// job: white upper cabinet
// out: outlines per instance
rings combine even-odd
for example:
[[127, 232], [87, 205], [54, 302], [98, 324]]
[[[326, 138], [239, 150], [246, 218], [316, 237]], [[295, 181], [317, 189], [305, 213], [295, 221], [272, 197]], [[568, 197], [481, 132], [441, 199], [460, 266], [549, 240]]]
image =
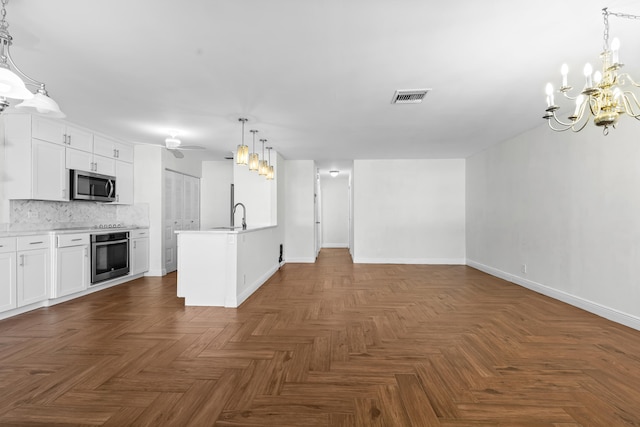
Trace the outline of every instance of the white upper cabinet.
[[32, 137], [32, 119], [30, 115], [7, 114], [3, 117], [4, 125], [4, 136], [5, 158], [3, 170], [4, 193], [5, 199], [29, 199], [63, 201], [68, 200], [68, 173], [65, 167], [65, 144], [50, 142]]
[[133, 204], [133, 170], [134, 150], [132, 145], [93, 133], [58, 121], [25, 114], [5, 114], [0, 118], [4, 123], [4, 135], [5, 161], [2, 170], [4, 174], [4, 195], [6, 199], [25, 199], [63, 201], [69, 201], [69, 170], [79, 170], [117, 177], [117, 203]]
[[36, 116], [32, 116], [32, 137], [37, 139], [67, 146], [79, 150], [90, 152], [93, 150], [93, 134], [88, 131], [67, 125], [58, 121], [50, 120]]
[[94, 154], [130, 163], [133, 163], [134, 154], [133, 147], [129, 145], [104, 137], [95, 134], [94, 139], [94, 143], [93, 150]]

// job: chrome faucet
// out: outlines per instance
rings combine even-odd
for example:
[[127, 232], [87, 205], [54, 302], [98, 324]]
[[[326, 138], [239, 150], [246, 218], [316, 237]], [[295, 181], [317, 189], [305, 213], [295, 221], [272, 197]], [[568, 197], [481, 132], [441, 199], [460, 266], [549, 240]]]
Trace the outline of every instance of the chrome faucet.
[[246, 218], [246, 208], [243, 203], [238, 202], [234, 205], [233, 209], [233, 213], [231, 226], [234, 227], [235, 219], [235, 215], [237, 207], [240, 206], [243, 208], [242, 227], [243, 231], [247, 229]]

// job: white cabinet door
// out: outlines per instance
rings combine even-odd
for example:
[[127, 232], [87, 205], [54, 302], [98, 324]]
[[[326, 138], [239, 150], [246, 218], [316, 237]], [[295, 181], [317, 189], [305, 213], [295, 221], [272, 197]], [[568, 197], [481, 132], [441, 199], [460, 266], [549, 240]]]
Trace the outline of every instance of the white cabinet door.
[[164, 175], [165, 188], [164, 189], [164, 209], [165, 213], [163, 243], [164, 249], [164, 253], [165, 269], [167, 273], [177, 270], [177, 237], [174, 231], [183, 229], [183, 194], [184, 176], [181, 174], [165, 170]]
[[133, 146], [126, 144], [116, 142], [115, 144], [116, 158], [117, 160], [130, 163], [134, 163], [134, 150]]
[[32, 199], [66, 201], [68, 200], [68, 173], [66, 167], [66, 157], [65, 148], [66, 147], [32, 138]]
[[82, 291], [87, 289], [90, 280], [89, 267], [90, 263], [89, 258], [89, 245], [76, 246], [62, 247], [56, 249], [57, 269], [55, 292], [54, 297], [60, 297]]
[[185, 175], [184, 178], [183, 219], [183, 229], [190, 230], [194, 230], [199, 229], [200, 189], [200, 180], [197, 178]]
[[17, 252], [18, 263], [17, 274], [17, 306], [20, 307], [33, 303], [48, 299], [49, 267], [49, 249], [39, 249], [29, 251], [21, 251]]
[[84, 151], [88, 152], [92, 152], [93, 148], [93, 139], [94, 137], [92, 133], [82, 129], [74, 128], [76, 127], [66, 126], [65, 137], [67, 147]]
[[67, 145], [65, 129], [66, 131], [66, 125], [58, 121], [50, 120], [35, 116], [31, 116], [31, 127], [32, 137], [40, 140], [63, 145]]
[[140, 274], [145, 272], [149, 270], [149, 238], [137, 238], [131, 240], [131, 275]]
[[68, 148], [66, 151], [66, 168], [69, 169], [86, 171], [91, 172], [93, 171], [93, 153]]
[[0, 312], [15, 308], [16, 308], [16, 251], [11, 251], [13, 252], [0, 253]]
[[133, 164], [117, 161], [115, 163], [116, 191], [116, 203], [123, 204], [134, 204], [134, 197], [133, 168]]
[[105, 175], [111, 176], [115, 176], [115, 160], [105, 157], [98, 155], [94, 154], [93, 158], [94, 166], [94, 172]]

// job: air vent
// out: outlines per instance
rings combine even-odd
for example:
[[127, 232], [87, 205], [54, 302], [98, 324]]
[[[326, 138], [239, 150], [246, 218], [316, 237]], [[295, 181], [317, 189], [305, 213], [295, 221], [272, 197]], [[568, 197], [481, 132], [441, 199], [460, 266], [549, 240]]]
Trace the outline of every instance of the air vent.
[[414, 104], [421, 103], [426, 95], [430, 89], [415, 89], [413, 90], [397, 90], [394, 95], [391, 101], [392, 104]]

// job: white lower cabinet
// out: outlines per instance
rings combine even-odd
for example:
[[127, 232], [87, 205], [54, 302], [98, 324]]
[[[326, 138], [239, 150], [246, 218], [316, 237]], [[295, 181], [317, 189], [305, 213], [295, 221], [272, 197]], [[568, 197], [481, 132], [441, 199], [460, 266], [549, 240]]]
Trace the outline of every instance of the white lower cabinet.
[[7, 238], [0, 238], [0, 312], [16, 308], [16, 237], [9, 237]]
[[17, 245], [17, 306], [20, 307], [48, 299], [49, 293], [50, 262], [49, 243], [49, 235], [37, 235], [33, 236], [17, 237], [16, 241]]
[[90, 278], [90, 269], [89, 247], [90, 239], [89, 234], [67, 234], [56, 236], [56, 247], [54, 257], [55, 275], [52, 290], [52, 297], [57, 298], [86, 290], [89, 284]]
[[149, 271], [149, 233], [147, 229], [141, 230], [132, 230], [130, 233], [130, 273], [134, 275], [143, 273]]

